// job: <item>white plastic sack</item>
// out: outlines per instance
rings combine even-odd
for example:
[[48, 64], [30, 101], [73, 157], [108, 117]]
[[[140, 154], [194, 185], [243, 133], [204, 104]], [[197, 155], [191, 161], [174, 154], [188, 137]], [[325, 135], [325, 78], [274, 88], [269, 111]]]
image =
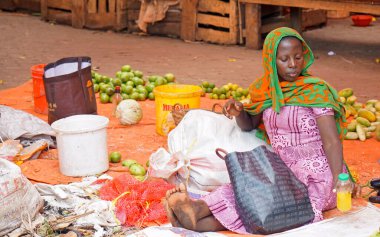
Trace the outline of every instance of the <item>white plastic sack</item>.
[[54, 143], [51, 137], [55, 136], [55, 133], [48, 123], [37, 117], [23, 111], [19, 110], [6, 106], [0, 105], [0, 140], [20, 139], [21, 138], [35, 140], [45, 140], [52, 147]]
[[149, 160], [150, 164], [149, 171], [150, 176], [168, 179], [169, 182], [176, 184], [187, 181], [188, 187], [191, 191], [205, 191], [209, 192], [222, 185], [230, 182], [227, 169], [224, 161], [217, 156], [215, 152], [215, 148], [222, 148], [228, 152], [239, 151], [246, 151], [251, 150], [260, 145], [266, 145], [266, 143], [255, 136], [256, 130], [245, 132], [238, 127], [235, 120], [231, 120], [222, 115], [203, 110], [189, 110], [177, 127], [170, 132], [168, 138], [168, 144], [169, 152], [161, 148], [151, 155]]
[[36, 189], [25, 176], [23, 176], [19, 167], [10, 161], [4, 159], [0, 159], [0, 221], [0, 237], [11, 231], [19, 227], [22, 223], [22, 219], [28, 220], [29, 216], [32, 220], [43, 205], [42, 198]]

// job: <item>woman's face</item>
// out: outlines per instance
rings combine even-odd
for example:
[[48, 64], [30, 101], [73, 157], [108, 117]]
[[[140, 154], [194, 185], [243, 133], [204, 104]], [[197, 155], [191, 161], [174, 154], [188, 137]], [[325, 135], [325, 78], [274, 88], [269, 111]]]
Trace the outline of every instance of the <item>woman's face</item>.
[[287, 37], [282, 39], [278, 47], [277, 52], [276, 62], [278, 75], [280, 81], [287, 81], [292, 82], [296, 80], [301, 73], [304, 65], [303, 49], [301, 41], [296, 38], [292, 37]]

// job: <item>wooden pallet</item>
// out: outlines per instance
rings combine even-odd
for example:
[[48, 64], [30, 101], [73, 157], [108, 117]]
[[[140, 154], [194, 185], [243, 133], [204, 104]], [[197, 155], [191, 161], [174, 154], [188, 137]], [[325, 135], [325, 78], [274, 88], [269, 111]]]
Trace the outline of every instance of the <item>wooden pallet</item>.
[[122, 0], [41, 0], [41, 14], [43, 19], [69, 25], [71, 25], [76, 28], [82, 28], [84, 27], [92, 29], [112, 29], [118, 31], [127, 28], [127, 12], [126, 1]]

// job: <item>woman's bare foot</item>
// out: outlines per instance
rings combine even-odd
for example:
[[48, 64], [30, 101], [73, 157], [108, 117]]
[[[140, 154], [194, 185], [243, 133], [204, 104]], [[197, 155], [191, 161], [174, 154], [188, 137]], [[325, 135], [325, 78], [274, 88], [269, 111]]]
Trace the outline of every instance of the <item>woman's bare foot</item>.
[[191, 200], [188, 195], [185, 185], [182, 182], [179, 186], [171, 190], [168, 190], [166, 194], [166, 199], [169, 207], [173, 212], [176, 217], [178, 222], [184, 227], [191, 230], [196, 230], [197, 218], [195, 201]]
[[168, 217], [171, 222], [173, 226], [186, 228], [191, 230], [203, 232], [208, 231], [216, 231], [225, 230], [225, 228], [212, 214], [209, 208], [206, 203], [202, 200], [192, 200], [189, 196], [185, 186], [182, 182], [178, 187], [167, 191], [166, 196], [166, 208]]
[[167, 214], [168, 219], [174, 228], [175, 227], [182, 227], [179, 222], [173, 211], [169, 206], [167, 200], [164, 200], [163, 203], [165, 209]]

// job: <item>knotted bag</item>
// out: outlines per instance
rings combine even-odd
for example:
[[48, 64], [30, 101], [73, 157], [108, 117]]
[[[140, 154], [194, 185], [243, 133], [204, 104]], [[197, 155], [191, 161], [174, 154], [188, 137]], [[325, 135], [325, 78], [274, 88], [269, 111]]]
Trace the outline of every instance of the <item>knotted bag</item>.
[[64, 58], [45, 66], [44, 75], [43, 79], [46, 93], [46, 97], [48, 104], [48, 122], [50, 124], [59, 119], [78, 114], [97, 114], [97, 108], [96, 101], [91, 74], [91, 59], [88, 57], [72, 57], [68, 58]]
[[[307, 187], [300, 181], [297, 178], [276, 153], [269, 150], [264, 146], [260, 146], [250, 151], [244, 152], [236, 152], [228, 153], [222, 149], [218, 148], [216, 152], [218, 156], [225, 160], [227, 168], [234, 191], [237, 211], [247, 231], [254, 234], [269, 234], [288, 230], [311, 222], [314, 218], [314, 213], [308, 195]], [[227, 154], [223, 157], [220, 153]]]

